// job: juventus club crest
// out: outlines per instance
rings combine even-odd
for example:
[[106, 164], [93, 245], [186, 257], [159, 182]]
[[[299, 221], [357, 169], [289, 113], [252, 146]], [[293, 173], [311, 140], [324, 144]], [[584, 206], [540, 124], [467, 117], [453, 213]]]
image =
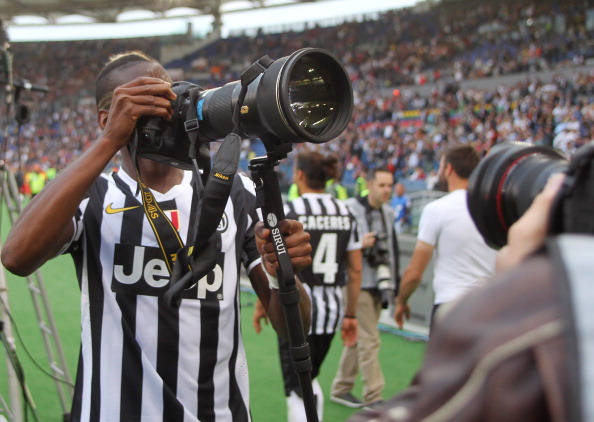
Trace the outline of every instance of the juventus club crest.
[[221, 218], [221, 219], [217, 228], [217, 230], [219, 233], [223, 233], [228, 229], [229, 221], [226, 213], [224, 211]]

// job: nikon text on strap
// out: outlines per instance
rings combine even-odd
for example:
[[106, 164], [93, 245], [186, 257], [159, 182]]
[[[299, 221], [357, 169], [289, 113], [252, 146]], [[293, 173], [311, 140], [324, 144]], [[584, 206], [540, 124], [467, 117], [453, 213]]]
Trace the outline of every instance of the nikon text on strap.
[[188, 239], [194, 239], [194, 243], [189, 247], [182, 248], [178, 253], [179, 262], [174, 266], [169, 289], [165, 294], [164, 298], [170, 305], [175, 307], [179, 306], [181, 293], [194, 282], [204, 276], [215, 267], [217, 257], [221, 247], [220, 234], [216, 231], [228, 200], [238, 166], [241, 143], [239, 136], [232, 133], [225, 138], [214, 159], [212, 168], [204, 190], [204, 194], [200, 201], [200, 207], [192, 214], [193, 222], [190, 226]]
[[[214, 268], [221, 248], [220, 235], [216, 230], [222, 217], [230, 192], [238, 165], [241, 143], [238, 135], [230, 134], [222, 144], [214, 160], [213, 168], [203, 191], [202, 199], [198, 196], [202, 186], [199, 173], [193, 177], [193, 194], [188, 234], [187, 247], [182, 241], [177, 231], [158, 204], [149, 188], [140, 181], [140, 175], [137, 174], [138, 186], [142, 193], [142, 206], [152, 228], [170, 273], [170, 288], [165, 294], [164, 299], [173, 306], [179, 306], [182, 291]], [[112, 177], [123, 193], [138, 201], [128, 185], [115, 172]]]

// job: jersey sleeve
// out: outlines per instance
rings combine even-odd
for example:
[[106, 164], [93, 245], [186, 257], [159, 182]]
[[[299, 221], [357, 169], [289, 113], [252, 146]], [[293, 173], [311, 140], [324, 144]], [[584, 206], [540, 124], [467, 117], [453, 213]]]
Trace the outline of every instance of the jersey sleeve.
[[68, 243], [63, 246], [58, 254], [71, 254], [79, 250], [84, 231], [84, 216], [90, 201], [91, 193], [102, 188], [107, 182], [106, 176], [103, 173], [93, 184], [79, 205], [71, 221], [74, 227], [74, 232], [72, 237]]
[[256, 246], [254, 228], [257, 222], [261, 220], [261, 210], [256, 208], [256, 196], [253, 182], [247, 176], [238, 175], [238, 194], [235, 204], [241, 211], [235, 215], [237, 221], [244, 221], [243, 227], [245, 227], [243, 234], [243, 247], [241, 256], [242, 262], [248, 275], [254, 267], [260, 263], [261, 257]]
[[347, 205], [349, 216], [351, 223], [351, 231], [348, 243], [346, 250], [349, 251], [360, 249], [362, 249], [362, 235], [360, 231], [360, 227], [357, 222], [357, 219], [354, 212], [351, 207]]

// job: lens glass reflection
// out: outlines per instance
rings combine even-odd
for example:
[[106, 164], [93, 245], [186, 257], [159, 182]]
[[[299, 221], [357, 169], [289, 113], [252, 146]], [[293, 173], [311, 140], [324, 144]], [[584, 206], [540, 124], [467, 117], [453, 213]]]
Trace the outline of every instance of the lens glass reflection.
[[324, 66], [316, 59], [306, 55], [296, 63], [290, 74], [289, 87], [289, 102], [295, 118], [301, 128], [314, 135], [320, 135], [333, 124], [337, 117], [338, 96], [339, 94], [337, 84], [328, 68]]

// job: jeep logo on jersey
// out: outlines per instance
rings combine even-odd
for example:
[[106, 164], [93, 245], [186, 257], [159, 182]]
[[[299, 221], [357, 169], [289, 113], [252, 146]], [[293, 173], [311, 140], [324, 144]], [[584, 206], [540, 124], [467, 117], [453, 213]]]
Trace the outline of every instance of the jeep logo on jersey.
[[220, 221], [218, 226], [217, 229], [218, 232], [221, 233], [225, 232], [228, 228], [229, 223], [228, 220], [226, 213], [223, 213], [223, 214]]
[[[138, 246], [122, 244], [115, 244], [114, 264], [111, 290], [116, 293], [152, 296], [162, 296], [169, 286], [170, 276], [160, 248]], [[184, 291], [182, 297], [186, 299], [194, 299], [216, 301], [223, 300], [223, 276], [221, 266], [222, 262], [218, 262], [214, 269], [192, 286]], [[222, 261], [225, 257], [221, 254], [218, 260]]]

